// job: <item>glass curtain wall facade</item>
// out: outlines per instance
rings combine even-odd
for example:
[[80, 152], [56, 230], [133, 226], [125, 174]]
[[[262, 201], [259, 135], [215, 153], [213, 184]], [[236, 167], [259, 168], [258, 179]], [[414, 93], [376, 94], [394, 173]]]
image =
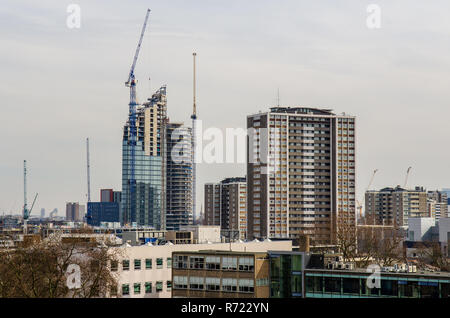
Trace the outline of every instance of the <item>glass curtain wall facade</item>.
[[303, 275], [304, 253], [297, 252], [289, 253], [285, 253], [269, 252], [270, 266], [270, 298], [284, 298], [303, 297], [303, 281], [302, 277]]
[[165, 229], [165, 139], [160, 136], [165, 136], [165, 129], [167, 120], [166, 113], [167, 104], [166, 97], [166, 88], [163, 86], [145, 103], [137, 107], [136, 114], [136, 128], [137, 134], [135, 150], [135, 170], [136, 190], [133, 196], [130, 191], [131, 164], [130, 127], [128, 121], [124, 127], [122, 149], [122, 193], [121, 222], [123, 225], [138, 226], [148, 226], [157, 229]]
[[380, 288], [369, 288], [366, 283], [368, 276], [363, 274], [339, 272], [334, 271], [333, 273], [325, 272], [321, 273], [320, 272], [305, 272], [305, 286], [306, 298], [369, 298], [378, 297], [409, 298], [450, 298], [450, 279], [439, 279], [432, 277], [404, 277], [393, 275], [382, 275], [380, 283]]

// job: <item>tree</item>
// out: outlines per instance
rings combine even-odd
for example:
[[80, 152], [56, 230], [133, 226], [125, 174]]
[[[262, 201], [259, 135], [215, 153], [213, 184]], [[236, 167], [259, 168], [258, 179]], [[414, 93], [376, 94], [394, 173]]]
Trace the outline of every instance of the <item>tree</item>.
[[[39, 298], [50, 298], [73, 297], [85, 298], [98, 297], [109, 297], [111, 288], [117, 288], [117, 278], [115, 273], [110, 270], [111, 262], [117, 262], [117, 249], [111, 249], [112, 242], [107, 241], [99, 242], [82, 235], [78, 237], [66, 239], [60, 233], [40, 241], [32, 241], [28, 244], [12, 248], [7, 248], [0, 250], [0, 297]], [[79, 269], [79, 286], [73, 286], [77, 281], [77, 272], [67, 272], [70, 268]]]

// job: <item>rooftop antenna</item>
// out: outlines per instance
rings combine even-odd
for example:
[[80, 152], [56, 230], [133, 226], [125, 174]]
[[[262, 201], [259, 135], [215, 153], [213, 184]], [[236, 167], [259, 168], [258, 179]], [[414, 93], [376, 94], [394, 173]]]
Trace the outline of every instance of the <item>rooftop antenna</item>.
[[196, 153], [196, 122], [197, 118], [196, 111], [196, 56], [196, 52], [193, 52], [193, 112], [191, 116], [192, 122], [192, 158], [193, 156], [192, 165], [192, 198], [193, 220], [194, 225], [196, 221], [196, 158], [197, 160]]

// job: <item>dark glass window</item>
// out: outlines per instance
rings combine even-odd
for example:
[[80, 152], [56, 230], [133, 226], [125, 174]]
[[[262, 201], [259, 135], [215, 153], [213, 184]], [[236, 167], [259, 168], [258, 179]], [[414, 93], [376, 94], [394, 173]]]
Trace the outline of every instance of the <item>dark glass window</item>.
[[325, 292], [330, 293], [340, 293], [341, 291], [341, 279], [338, 277], [325, 277]]
[[421, 298], [439, 298], [439, 287], [437, 282], [419, 282], [419, 283]]
[[397, 281], [389, 280], [381, 280], [381, 295], [386, 296], [398, 296], [398, 288]]
[[343, 293], [346, 294], [359, 294], [360, 291], [359, 278], [343, 278]]

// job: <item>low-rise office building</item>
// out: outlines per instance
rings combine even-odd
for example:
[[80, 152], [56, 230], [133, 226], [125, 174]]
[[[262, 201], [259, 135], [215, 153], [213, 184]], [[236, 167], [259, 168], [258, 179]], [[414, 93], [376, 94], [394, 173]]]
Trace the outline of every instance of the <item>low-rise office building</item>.
[[172, 278], [173, 284], [172, 297], [195, 298], [269, 298], [269, 264], [267, 252], [242, 252], [224, 251], [206, 250], [195, 252], [177, 252], [173, 253], [173, 262]]
[[132, 246], [125, 244], [120, 247], [112, 248], [111, 252], [117, 254], [118, 262], [111, 265], [111, 270], [117, 274], [118, 280], [118, 286], [117, 291], [122, 297], [129, 298], [171, 298], [171, 294], [173, 286], [172, 279], [172, 253], [179, 253], [206, 250], [217, 250], [237, 252], [242, 252], [265, 253], [270, 250], [283, 251], [292, 251], [292, 242], [287, 240], [285, 241], [273, 241], [237, 243], [183, 244], [176, 245], [169, 243], [165, 245], [152, 245], [148, 243], [146, 245]]
[[308, 298], [450, 298], [450, 273], [379, 273], [380, 285], [373, 284], [374, 288], [369, 288], [367, 282], [372, 274], [365, 269], [345, 270], [311, 269], [305, 270], [305, 297]]

